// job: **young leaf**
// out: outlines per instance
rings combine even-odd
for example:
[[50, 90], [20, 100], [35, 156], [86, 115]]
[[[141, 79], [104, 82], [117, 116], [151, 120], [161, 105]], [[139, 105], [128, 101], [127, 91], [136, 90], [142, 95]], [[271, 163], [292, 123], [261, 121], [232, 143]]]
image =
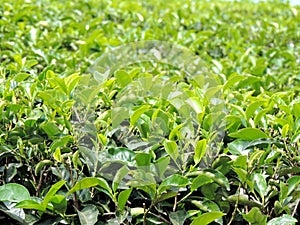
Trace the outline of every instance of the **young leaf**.
[[224, 213], [215, 211], [211, 211], [213, 212], [208, 212], [203, 214], [196, 218], [192, 221], [191, 225], [197, 225], [201, 224], [202, 225], [206, 225], [225, 215]]
[[172, 187], [176, 187], [178, 188], [188, 186], [186, 185], [190, 184], [189, 180], [187, 178], [177, 174], [175, 174], [167, 178], [160, 184], [158, 188], [158, 192], [161, 193], [168, 189], [168, 188]]
[[179, 156], [178, 147], [175, 141], [165, 140], [164, 142], [164, 146], [166, 151], [171, 158], [172, 158], [175, 162], [178, 157]]
[[55, 195], [51, 198], [51, 202], [53, 206], [53, 210], [57, 211], [62, 214], [64, 214], [67, 208], [67, 201], [65, 196], [59, 195]]
[[268, 138], [268, 135], [267, 135], [262, 131], [256, 128], [244, 128], [228, 135], [231, 136], [229, 137], [236, 138], [244, 140], [251, 141], [262, 138]]
[[77, 210], [78, 215], [80, 220], [80, 224], [83, 225], [93, 225], [97, 223], [98, 219], [99, 212], [96, 206], [94, 205], [88, 205], [81, 211]]
[[197, 189], [202, 186], [206, 184], [214, 182], [212, 181], [214, 180], [209, 177], [204, 173], [205, 174], [201, 174], [197, 176], [197, 177], [193, 179], [191, 187], [191, 192], [195, 191]]
[[114, 192], [116, 191], [119, 185], [119, 184], [128, 173], [129, 171], [130, 170], [126, 167], [128, 166], [124, 166], [120, 168], [116, 173], [113, 181], [112, 188]]
[[52, 198], [57, 192], [57, 191], [67, 182], [63, 180], [56, 183], [57, 184], [52, 185], [50, 189], [47, 193], [42, 203], [44, 207], [47, 207], [48, 203], [50, 202]]
[[255, 207], [251, 209], [248, 214], [242, 214], [243, 218], [248, 222], [254, 225], [261, 225], [266, 224], [267, 220], [267, 216], [263, 214], [262, 213], [260, 209], [256, 207]]
[[77, 191], [88, 188], [92, 187], [99, 186], [105, 190], [109, 192], [107, 193], [112, 193], [112, 191], [107, 182], [103, 178], [95, 177], [86, 177], [76, 183], [73, 188], [71, 188], [67, 194], [67, 196]]
[[150, 106], [148, 105], [142, 105], [142, 106], [135, 110], [133, 114], [132, 114], [130, 118], [130, 122], [131, 126], [134, 126], [138, 119], [139, 119], [141, 115], [150, 109]]
[[267, 183], [265, 179], [262, 174], [258, 174], [256, 172], [253, 176], [252, 181], [254, 183], [254, 187], [256, 191], [260, 194], [261, 197], [264, 201], [264, 197], [267, 193], [266, 194], [267, 188]]
[[195, 165], [199, 164], [203, 156], [205, 155], [206, 151], [207, 142], [206, 139], [201, 139], [203, 140], [198, 141], [196, 145], [195, 151], [194, 158]]
[[22, 201], [18, 203], [17, 203], [15, 207], [19, 208], [28, 209], [32, 209], [37, 210], [43, 212], [47, 211], [46, 210], [46, 207], [44, 205], [37, 202], [33, 200], [24, 200]]
[[128, 199], [132, 191], [132, 187], [131, 189], [128, 189], [121, 192], [120, 193], [118, 196], [118, 206], [122, 212], [123, 209], [124, 211], [124, 206], [125, 206]]

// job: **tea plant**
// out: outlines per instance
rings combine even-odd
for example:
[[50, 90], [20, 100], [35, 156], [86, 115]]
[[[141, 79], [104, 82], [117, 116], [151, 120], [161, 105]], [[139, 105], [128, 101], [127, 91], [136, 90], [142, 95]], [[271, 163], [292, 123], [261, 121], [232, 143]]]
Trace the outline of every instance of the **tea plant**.
[[[300, 182], [299, 143], [300, 103], [299, 94], [300, 54], [299, 7], [278, 1], [255, 3], [247, 1], [238, 2], [200, 1], [130, 1], [108, 0], [94, 1], [4, 0], [0, 6], [0, 220], [6, 224], [80, 224], [84, 225], [105, 224], [238, 224], [281, 225], [296, 224], [299, 220]], [[170, 65], [152, 60], [146, 61], [131, 60], [129, 56], [123, 55], [129, 62], [116, 68], [101, 82], [94, 79], [95, 72], [101, 72], [104, 77], [105, 71], [90, 71], [97, 60], [123, 44], [157, 40], [184, 47], [203, 62], [205, 75], [213, 80], [212, 87], [201, 81], [202, 77], [197, 74], [188, 75], [180, 66], [180, 61]]]

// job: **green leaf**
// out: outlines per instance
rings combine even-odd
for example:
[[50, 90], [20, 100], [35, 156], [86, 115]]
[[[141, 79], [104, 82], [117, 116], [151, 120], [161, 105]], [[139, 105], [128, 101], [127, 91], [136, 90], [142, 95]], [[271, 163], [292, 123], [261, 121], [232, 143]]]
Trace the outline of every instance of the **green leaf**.
[[290, 195], [298, 186], [299, 188], [300, 180], [300, 176], [294, 176], [290, 177], [287, 181], [288, 187], [288, 194], [286, 195]]
[[261, 197], [264, 201], [264, 198], [267, 193], [266, 194], [267, 188], [267, 183], [263, 175], [261, 174], [259, 174], [255, 173], [252, 178], [252, 182], [254, 183], [254, 187], [256, 191], [260, 194]]
[[124, 166], [122, 167], [117, 171], [113, 181], [112, 188], [114, 192], [116, 191], [119, 185], [125, 176], [128, 174], [129, 170], [127, 167], [128, 166]]
[[232, 88], [234, 85], [235, 84], [239, 82], [240, 81], [245, 79], [245, 76], [243, 75], [238, 75], [234, 74], [234, 76], [230, 76], [230, 77], [224, 85], [223, 88], [224, 92], [227, 89]]
[[178, 147], [175, 141], [165, 140], [164, 142], [164, 146], [167, 153], [175, 162], [178, 157], [179, 156]]
[[55, 123], [51, 122], [46, 122], [40, 125], [40, 127], [46, 132], [49, 137], [55, 136], [56, 135], [62, 132], [60, 130], [58, 127]]
[[198, 141], [196, 145], [195, 151], [194, 158], [195, 165], [199, 164], [203, 156], [204, 156], [206, 152], [207, 140], [205, 139], [201, 139], [203, 140]]
[[256, 128], [244, 128], [228, 135], [231, 136], [229, 137], [236, 138], [244, 140], [251, 141], [262, 138], [268, 138], [268, 135], [267, 135], [262, 131]]
[[111, 117], [112, 121], [112, 128], [117, 128], [121, 123], [122, 122], [126, 119], [130, 118], [129, 114], [129, 110], [125, 107], [114, 107], [111, 112], [112, 118]]
[[178, 192], [174, 191], [167, 191], [169, 192], [165, 192], [160, 195], [156, 200], [157, 204], [159, 202], [165, 201], [167, 199], [172, 198], [178, 195]]
[[289, 130], [289, 124], [285, 124], [282, 128], [281, 134], [284, 139], [287, 135]]
[[191, 191], [192, 192], [199, 188], [200, 187], [206, 184], [211, 183], [213, 182], [213, 178], [212, 180], [211, 178], [206, 175], [208, 174], [201, 174], [199, 175], [195, 178], [192, 180]]
[[93, 225], [97, 223], [98, 219], [99, 212], [96, 206], [94, 205], [88, 205], [81, 211], [77, 210], [78, 215], [80, 220], [80, 224], [83, 225]]
[[138, 170], [133, 170], [128, 173], [133, 177], [133, 179], [128, 181], [126, 185], [142, 190], [148, 194], [153, 201], [156, 195], [156, 189], [157, 185], [156, 184], [157, 182], [154, 177], [152, 172], [148, 172], [144, 170], [140, 169], [136, 169]]
[[69, 96], [74, 89], [78, 84], [82, 77], [80, 77], [78, 73], [75, 73], [65, 78], [65, 83], [67, 87], [67, 95]]
[[205, 172], [206, 175], [210, 178], [214, 180], [214, 182], [215, 182], [221, 186], [226, 188], [229, 192], [230, 188], [229, 182], [227, 178], [228, 177], [226, 177], [220, 172], [218, 170], [206, 169]]
[[146, 168], [146, 167], [150, 166], [151, 161], [152, 157], [151, 154], [143, 152], [140, 152], [135, 155], [135, 160], [137, 164], [137, 166]]
[[247, 107], [245, 112], [247, 117], [247, 120], [249, 120], [253, 115], [258, 108], [260, 106], [264, 104], [266, 102], [262, 101], [256, 101], [252, 103]]
[[53, 152], [53, 157], [57, 162], [61, 162], [62, 158], [61, 160], [61, 151], [59, 147], [57, 148], [56, 149], [54, 153]]
[[14, 78], [15, 81], [17, 82], [21, 82], [27, 79], [30, 75], [31, 74], [25, 73], [18, 73]]
[[131, 212], [132, 217], [136, 217], [145, 213], [143, 212], [145, 211], [144, 208], [139, 207], [135, 207], [130, 209], [130, 214]]
[[169, 215], [170, 220], [173, 225], [183, 225], [187, 217], [187, 213], [183, 210], [181, 210], [174, 212], [170, 212]]
[[55, 195], [51, 198], [51, 202], [53, 206], [53, 210], [54, 210], [62, 214], [64, 214], [66, 212], [67, 206], [67, 201], [65, 197], [66, 196], [59, 195]]
[[135, 125], [137, 121], [143, 113], [144, 113], [150, 109], [150, 106], [148, 105], [142, 105], [142, 106], [135, 110], [133, 114], [131, 115], [130, 120], [130, 125], [133, 126]]
[[117, 83], [121, 86], [121, 88], [125, 87], [126, 86], [130, 83], [132, 82], [132, 80], [130, 76], [126, 71], [122, 70], [117, 70], [119, 71], [116, 71], [114, 75], [116, 78]]
[[294, 225], [299, 221], [290, 215], [285, 214], [280, 217], [275, 218], [271, 220], [266, 224], [268, 225]]
[[47, 193], [42, 203], [45, 206], [43, 207], [47, 207], [48, 203], [50, 202], [52, 198], [63, 185], [65, 185], [66, 181], [62, 180], [63, 181], [60, 181], [51, 186], [50, 190]]
[[208, 212], [203, 214], [196, 218], [192, 221], [191, 225], [197, 225], [201, 224], [202, 225], [206, 225], [225, 215], [224, 213], [215, 211], [211, 211], [213, 212]]
[[27, 189], [23, 186], [19, 184], [14, 183], [11, 183], [7, 184], [0, 186], [0, 201], [5, 202], [5, 201], [14, 202], [18, 202], [24, 200], [28, 200], [30, 199], [30, 195]]
[[227, 197], [227, 201], [231, 203], [232, 204], [236, 204], [238, 201], [239, 205], [240, 205], [252, 207], [257, 207], [261, 208], [262, 206], [262, 204], [260, 202], [252, 200], [249, 200], [249, 197], [246, 195], [232, 195]]
[[284, 183], [281, 181], [280, 183], [280, 187], [279, 200], [282, 205], [287, 198], [288, 196], [288, 186]]
[[[67, 196], [77, 191], [88, 188], [92, 187], [99, 186], [105, 190], [109, 192], [107, 193], [112, 193], [112, 191], [107, 182], [107, 181], [102, 178], [97, 177], [86, 177], [76, 183], [73, 188], [71, 188], [67, 194]], [[111, 194], [110, 197], [112, 197]]]
[[120, 193], [118, 196], [118, 206], [122, 212], [123, 209], [124, 211], [124, 206], [125, 206], [128, 199], [132, 191], [132, 187], [131, 189], [128, 189], [121, 192]]
[[159, 159], [154, 163], [157, 173], [160, 178], [163, 178], [164, 176], [164, 174], [167, 168], [170, 163], [170, 157], [168, 156], [164, 156], [166, 157], [162, 157]]
[[198, 114], [203, 112], [204, 108], [203, 103], [202, 104], [198, 97], [192, 97], [188, 99], [187, 98], [186, 103], [190, 105], [194, 111]]
[[46, 207], [44, 205], [37, 202], [33, 200], [24, 200], [16, 204], [17, 209], [18, 208], [29, 209], [39, 210], [38, 211], [44, 212], [46, 211]]
[[50, 160], [46, 160], [48, 159], [44, 160], [43, 160], [38, 163], [35, 167], [35, 175], [37, 176], [44, 167], [47, 166], [51, 165], [54, 163]]
[[170, 188], [171, 187], [176, 187], [178, 188], [188, 186], [186, 185], [190, 184], [189, 180], [187, 178], [177, 174], [175, 174], [163, 180], [163, 182], [159, 185], [158, 190], [159, 193], [161, 193]]
[[56, 151], [56, 148], [61, 147], [65, 147], [65, 146], [71, 138], [71, 136], [67, 135], [69, 136], [64, 136], [60, 138], [53, 141], [50, 147], [52, 153], [55, 149]]
[[255, 207], [251, 209], [248, 214], [242, 214], [243, 218], [252, 225], [265, 225], [267, 221], [267, 215], [262, 214], [260, 209], [256, 207]]

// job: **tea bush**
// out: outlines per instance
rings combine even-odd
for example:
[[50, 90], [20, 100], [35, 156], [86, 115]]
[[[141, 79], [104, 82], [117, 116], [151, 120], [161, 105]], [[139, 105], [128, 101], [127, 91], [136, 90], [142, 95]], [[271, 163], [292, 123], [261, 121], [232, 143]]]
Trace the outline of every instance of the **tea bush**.
[[[248, 1], [236, 2], [202, 1], [169, 1], [151, 0], [147, 1], [91, 0], [78, 1], [36, 0], [4, 0], [0, 6], [0, 134], [0, 220], [5, 224], [80, 224], [84, 225], [117, 224], [237, 224], [282, 225], [295, 224], [299, 221], [300, 181], [299, 145], [300, 131], [300, 101], [299, 97], [300, 71], [300, 8], [279, 1], [254, 3]], [[152, 60], [145, 62], [123, 54], [121, 45], [132, 43], [139, 47], [155, 43], [185, 47], [187, 55], [179, 56], [180, 47], [170, 56], [176, 56], [172, 65]], [[187, 76], [178, 58], [188, 65], [191, 55], [201, 60], [206, 83], [201, 82], [201, 75]], [[96, 61], [106, 55], [120, 57], [111, 62], [123, 62], [101, 81], [93, 78], [103, 63], [110, 63], [108, 59]], [[100, 71], [99, 76], [103, 78], [106, 71]], [[210, 78], [214, 82], [207, 88]], [[163, 42], [146, 42], [156, 39]]]

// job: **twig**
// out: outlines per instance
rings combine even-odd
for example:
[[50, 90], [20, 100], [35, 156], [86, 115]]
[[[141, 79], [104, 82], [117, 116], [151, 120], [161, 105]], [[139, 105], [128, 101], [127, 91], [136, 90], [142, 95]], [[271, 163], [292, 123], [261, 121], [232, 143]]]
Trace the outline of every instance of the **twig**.
[[293, 218], [295, 214], [296, 214], [297, 210], [300, 200], [299, 198], [294, 209], [292, 214]]
[[176, 194], [174, 201], [173, 212], [177, 211], [176, 210], [177, 202], [177, 196]]
[[[229, 225], [233, 222], [234, 218], [235, 215], [238, 207], [239, 199], [239, 195], [238, 193], [237, 201], [236, 199], [235, 207], [229, 222], [227, 225]], [[240, 184], [237, 191], [239, 193], [240, 190], [241, 186]]]
[[36, 188], [36, 196], [38, 197], [40, 193], [40, 191], [43, 181], [43, 175], [45, 171], [45, 167], [41, 170], [38, 184]]

